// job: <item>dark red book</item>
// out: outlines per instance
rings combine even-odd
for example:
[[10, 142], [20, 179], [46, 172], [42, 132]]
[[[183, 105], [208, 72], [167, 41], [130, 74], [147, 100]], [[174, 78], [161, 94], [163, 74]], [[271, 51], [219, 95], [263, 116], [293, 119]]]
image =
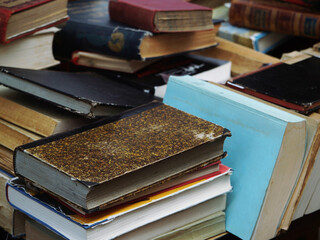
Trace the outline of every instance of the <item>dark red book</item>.
[[294, 4], [287, 3], [276, 0], [232, 0], [229, 12], [229, 22], [233, 25], [265, 31], [278, 32], [291, 35], [320, 39], [320, 11]]
[[0, 1], [0, 43], [7, 43], [40, 30], [46, 28], [62, 23], [68, 19], [67, 10], [67, 0], [8, 0], [4, 1]]
[[238, 90], [259, 98], [304, 114], [309, 114], [320, 108], [320, 83], [319, 79], [320, 75], [320, 58], [311, 57], [307, 59], [290, 65], [285, 63], [279, 63], [262, 68], [256, 71], [233, 78], [232, 81], [227, 82], [227, 86]]
[[109, 14], [111, 19], [117, 21], [121, 22], [136, 28], [147, 30], [153, 32], [178, 32], [195, 31], [213, 29], [212, 14], [212, 9], [199, 5], [183, 1], [184, 0], [164, 0], [160, 1], [154, 0], [111, 0], [109, 3]]

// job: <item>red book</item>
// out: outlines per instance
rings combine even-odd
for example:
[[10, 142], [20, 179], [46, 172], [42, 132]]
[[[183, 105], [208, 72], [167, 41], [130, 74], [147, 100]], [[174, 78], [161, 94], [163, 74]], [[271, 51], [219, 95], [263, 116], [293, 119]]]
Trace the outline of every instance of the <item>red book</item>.
[[249, 28], [265, 31], [278, 32], [286, 34], [314, 38], [320, 38], [320, 11], [316, 11], [309, 8], [305, 8], [297, 5], [278, 1], [246, 0], [232, 0], [229, 15], [229, 22], [233, 25]]
[[154, 0], [110, 0], [109, 5], [109, 14], [111, 19], [117, 21], [121, 22], [136, 28], [147, 30], [153, 32], [178, 32], [195, 31], [213, 29], [212, 14], [212, 10], [213, 9], [180, 0], [164, 0], [160, 1]]
[[14, 40], [33, 33], [42, 29], [50, 27], [56, 25], [65, 21], [68, 19], [67, 10], [67, 0], [7, 0], [5, 1], [0, 1], [0, 43], [7, 43]]

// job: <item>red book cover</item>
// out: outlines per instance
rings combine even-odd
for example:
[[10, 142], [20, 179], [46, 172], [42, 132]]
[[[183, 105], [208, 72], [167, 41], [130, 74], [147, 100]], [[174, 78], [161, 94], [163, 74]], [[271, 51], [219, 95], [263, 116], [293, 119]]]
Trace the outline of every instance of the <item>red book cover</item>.
[[6, 35], [9, 21], [11, 17], [15, 14], [23, 11], [27, 11], [29, 9], [54, 1], [59, 1], [57, 0], [0, 0], [0, 43], [7, 43], [24, 36], [29, 35], [37, 31], [56, 25], [65, 21], [68, 19], [67, 15], [62, 19], [60, 19], [54, 23], [52, 22], [49, 23], [44, 26], [43, 25], [38, 27], [34, 29], [30, 29], [30, 31], [25, 31], [22, 33], [16, 36], [9, 39], [7, 39]]
[[[109, 5], [109, 15], [112, 20], [118, 21], [137, 28], [147, 30], [153, 32], [161, 32], [192, 31], [190, 30], [177, 30], [172, 27], [177, 24], [177, 19], [180, 18], [174, 15], [178, 12], [188, 12], [190, 13], [188, 17], [195, 17], [195, 12], [205, 12], [206, 17], [203, 22], [207, 25], [211, 23], [210, 27], [207, 26], [200, 30], [213, 29], [212, 18], [212, 9], [199, 5], [183, 1], [184, 0], [164, 0], [160, 1], [152, 0], [110, 0]], [[167, 18], [173, 18], [166, 24], [170, 25], [168, 30], [163, 30], [159, 29], [156, 25], [155, 19], [158, 12], [167, 12], [166, 17], [162, 17], [162, 19]]]

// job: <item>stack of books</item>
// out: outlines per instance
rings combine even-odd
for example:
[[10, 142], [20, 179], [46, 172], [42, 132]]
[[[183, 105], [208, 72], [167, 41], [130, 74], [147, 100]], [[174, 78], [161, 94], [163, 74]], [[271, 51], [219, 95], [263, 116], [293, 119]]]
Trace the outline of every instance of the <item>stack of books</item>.
[[79, 129], [58, 134], [15, 148], [14, 167], [17, 178], [12, 178], [7, 184], [7, 199], [12, 206], [67, 239], [111, 239], [115, 238], [132, 239], [150, 238], [169, 239], [176, 234], [186, 238], [197, 233], [200, 238], [207, 238], [225, 232], [225, 222], [224, 211], [226, 207], [226, 195], [231, 189], [230, 179], [231, 169], [220, 163], [225, 156], [224, 141], [231, 134], [227, 129], [159, 102], [154, 102], [128, 111], [114, 118], [106, 118]]
[[[116, 13], [118, 1], [68, 1], [69, 21], [58, 29], [46, 29], [42, 32], [30, 30], [30, 34], [21, 33], [21, 38], [9, 36], [4, 42], [6, 47], [0, 61], [0, 130], [1, 204], [6, 207], [0, 209], [0, 214], [4, 216], [0, 226], [13, 236], [24, 235], [29, 240], [49, 237], [75, 239], [138, 239], [147, 238], [166, 239], [177, 238], [184, 239], [194, 235], [199, 239], [212, 237], [225, 232], [225, 212], [227, 195], [231, 190], [230, 176], [233, 170], [220, 162], [226, 155], [223, 141], [232, 134], [227, 129], [164, 104], [153, 94], [142, 92], [134, 83], [124, 79], [134, 79], [133, 73], [137, 75], [158, 74], [165, 83], [170, 75], [193, 75], [202, 79], [223, 83], [230, 78], [231, 62], [196, 55], [189, 52], [216, 46], [215, 34], [217, 29], [213, 26], [211, 9], [177, 0], [173, 8], [169, 2], [163, 2], [166, 11], [159, 11], [157, 30], [138, 25], [124, 25], [132, 22], [120, 23], [122, 19], [110, 20], [108, 10], [110, 5], [110, 16]], [[53, 47], [52, 56], [63, 63], [53, 68], [48, 68], [57, 63], [31, 67], [26, 63], [7, 64], [23, 50], [35, 50], [35, 40], [46, 36], [48, 45]], [[54, 0], [42, 11], [47, 13], [55, 7], [57, 12], [65, 14], [63, 21], [67, 20], [66, 1]], [[166, 28], [168, 24], [161, 20], [171, 18], [169, 25], [175, 21], [177, 26]], [[101, 31], [100, 19], [106, 26], [110, 26], [109, 31]], [[47, 27], [63, 22], [51, 20]], [[29, 14], [35, 14], [35, 18], [43, 19], [34, 10]], [[31, 52], [22, 51], [25, 56], [30, 58]], [[91, 14], [106, 10], [103, 14]], [[41, 148], [40, 153], [32, 152]], [[144, 0], [141, 5], [149, 5]], [[172, 46], [168, 42], [176, 42]], [[172, 13], [172, 8], [178, 11]]]
[[[162, 1], [160, 5], [155, 1], [138, 1], [132, 2], [100, 0], [96, 1], [79, 0], [70, 2], [68, 6], [68, 12], [70, 19], [62, 29], [56, 33], [53, 42], [53, 51], [55, 59], [71, 64], [70, 68], [77, 69], [76, 66], [86, 67], [93, 71], [97, 71], [101, 74], [111, 76], [119, 81], [123, 81], [144, 91], [160, 97], [164, 96], [167, 77], [161, 77], [169, 74], [192, 75], [201, 74], [200, 78], [210, 81], [224, 83], [230, 78], [231, 70], [231, 62], [218, 60], [210, 57], [195, 57], [189, 54], [177, 57], [177, 55], [218, 46], [216, 35], [220, 24], [214, 25], [212, 19], [212, 9], [198, 5], [178, 0], [173, 1]], [[157, 22], [158, 26], [153, 26], [153, 22]], [[219, 71], [218, 75], [211, 71]], [[143, 12], [145, 14], [138, 14], [137, 11]], [[136, 14], [141, 16], [137, 19]], [[219, 76], [218, 79], [212, 76]]]
[[4, 66], [19, 67], [33, 69], [41, 69], [56, 65], [60, 62], [54, 59], [52, 51], [52, 43], [54, 34], [58, 29], [55, 27], [63, 23], [68, 20], [67, 9], [68, 0], [33, 1], [2, 1], [0, 4], [0, 10], [2, 13], [2, 17], [0, 31], [0, 66]]

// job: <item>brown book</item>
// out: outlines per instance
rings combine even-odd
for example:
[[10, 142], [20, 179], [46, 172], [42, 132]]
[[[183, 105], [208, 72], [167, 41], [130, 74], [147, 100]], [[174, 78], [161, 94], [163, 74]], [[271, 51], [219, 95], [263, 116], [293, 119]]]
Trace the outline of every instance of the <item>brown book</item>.
[[14, 175], [13, 160], [13, 150], [11, 150], [1, 145], [0, 146], [0, 168], [5, 171], [13, 175]]
[[152, 102], [112, 118], [107, 118], [80, 129], [55, 135], [20, 147], [15, 150], [14, 161], [15, 173], [85, 209], [92, 211], [106, 207], [110, 204], [124, 199], [148, 188], [200, 166], [220, 160], [224, 155], [223, 146], [225, 138], [230, 135], [230, 131], [223, 127], [209, 122], [159, 102]]
[[309, 8], [305, 8], [295, 5], [274, 0], [270, 1], [258, 0], [260, 1], [246, 0], [233, 0], [231, 3], [231, 7], [229, 13], [229, 22], [234, 25], [244, 27], [265, 31], [269, 31], [312, 38], [320, 38], [320, 11], [315, 11]]

